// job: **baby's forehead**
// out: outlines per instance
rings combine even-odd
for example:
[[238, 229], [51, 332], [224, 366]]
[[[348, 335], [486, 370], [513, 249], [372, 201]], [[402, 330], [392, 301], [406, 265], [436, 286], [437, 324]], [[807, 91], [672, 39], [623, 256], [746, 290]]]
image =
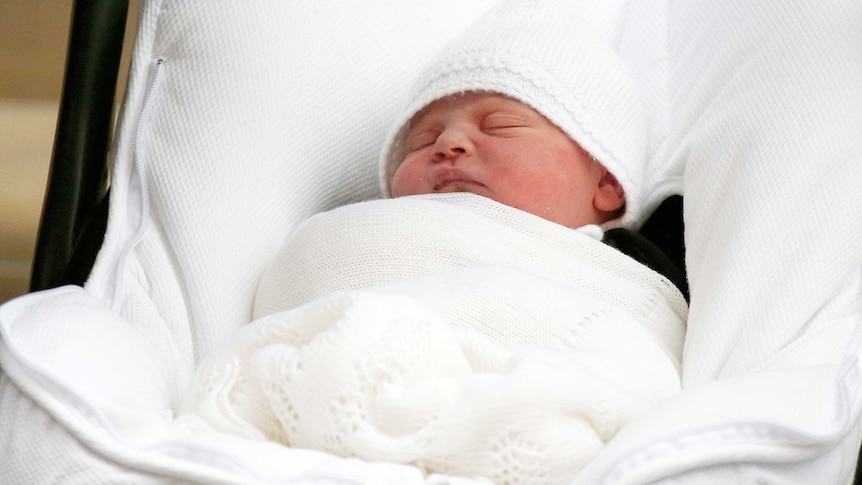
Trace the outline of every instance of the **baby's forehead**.
[[537, 110], [517, 99], [501, 93], [492, 91], [469, 91], [451, 94], [437, 99], [426, 105], [414, 114], [410, 121], [410, 126], [415, 125], [428, 118], [447, 113], [470, 109], [506, 109], [527, 110], [536, 114], [540, 114]]

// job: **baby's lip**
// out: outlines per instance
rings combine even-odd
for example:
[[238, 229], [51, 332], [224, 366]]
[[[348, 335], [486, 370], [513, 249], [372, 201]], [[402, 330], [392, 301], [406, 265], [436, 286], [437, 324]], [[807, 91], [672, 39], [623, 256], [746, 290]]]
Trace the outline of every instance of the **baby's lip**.
[[437, 171], [434, 175], [434, 191], [436, 192], [454, 188], [462, 191], [466, 189], [462, 187], [484, 187], [484, 185], [476, 180], [464, 171], [451, 168], [445, 168]]

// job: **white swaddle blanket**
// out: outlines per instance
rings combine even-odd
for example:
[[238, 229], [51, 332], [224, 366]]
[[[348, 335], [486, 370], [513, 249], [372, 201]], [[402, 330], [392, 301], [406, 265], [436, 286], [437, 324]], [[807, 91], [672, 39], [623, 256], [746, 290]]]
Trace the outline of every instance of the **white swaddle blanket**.
[[688, 309], [680, 293], [667, 279], [600, 242], [589, 230], [575, 231], [468, 193], [365, 202], [314, 216], [296, 230], [261, 283], [253, 321], [203, 362], [181, 406], [178, 423], [189, 430], [212, 429], [370, 460], [408, 463], [436, 473], [487, 478], [499, 483], [563, 483], [569, 481], [629, 418], [679, 390], [679, 367]]

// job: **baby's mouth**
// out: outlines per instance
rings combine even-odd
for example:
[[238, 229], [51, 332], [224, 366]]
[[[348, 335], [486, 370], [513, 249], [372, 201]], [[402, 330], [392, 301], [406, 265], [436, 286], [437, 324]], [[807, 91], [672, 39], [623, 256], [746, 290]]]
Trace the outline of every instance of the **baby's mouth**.
[[445, 170], [436, 174], [434, 180], [435, 184], [433, 190], [435, 192], [472, 192], [479, 188], [485, 188], [484, 184], [480, 183], [461, 171], [455, 170]]

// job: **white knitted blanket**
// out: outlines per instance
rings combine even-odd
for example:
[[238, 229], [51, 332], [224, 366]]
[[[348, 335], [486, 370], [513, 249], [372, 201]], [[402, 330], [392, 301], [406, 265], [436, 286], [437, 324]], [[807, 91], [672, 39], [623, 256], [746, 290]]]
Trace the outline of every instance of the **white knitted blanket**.
[[679, 390], [679, 367], [687, 308], [681, 295], [666, 279], [598, 241], [586, 231], [574, 231], [480, 197], [458, 194], [359, 203], [312, 217], [296, 231], [262, 282], [256, 304], [256, 320], [231, 338], [201, 365], [181, 407], [177, 423], [186, 430], [212, 429], [370, 460], [409, 463], [431, 472], [485, 478], [501, 483], [567, 483], [631, 417]]

